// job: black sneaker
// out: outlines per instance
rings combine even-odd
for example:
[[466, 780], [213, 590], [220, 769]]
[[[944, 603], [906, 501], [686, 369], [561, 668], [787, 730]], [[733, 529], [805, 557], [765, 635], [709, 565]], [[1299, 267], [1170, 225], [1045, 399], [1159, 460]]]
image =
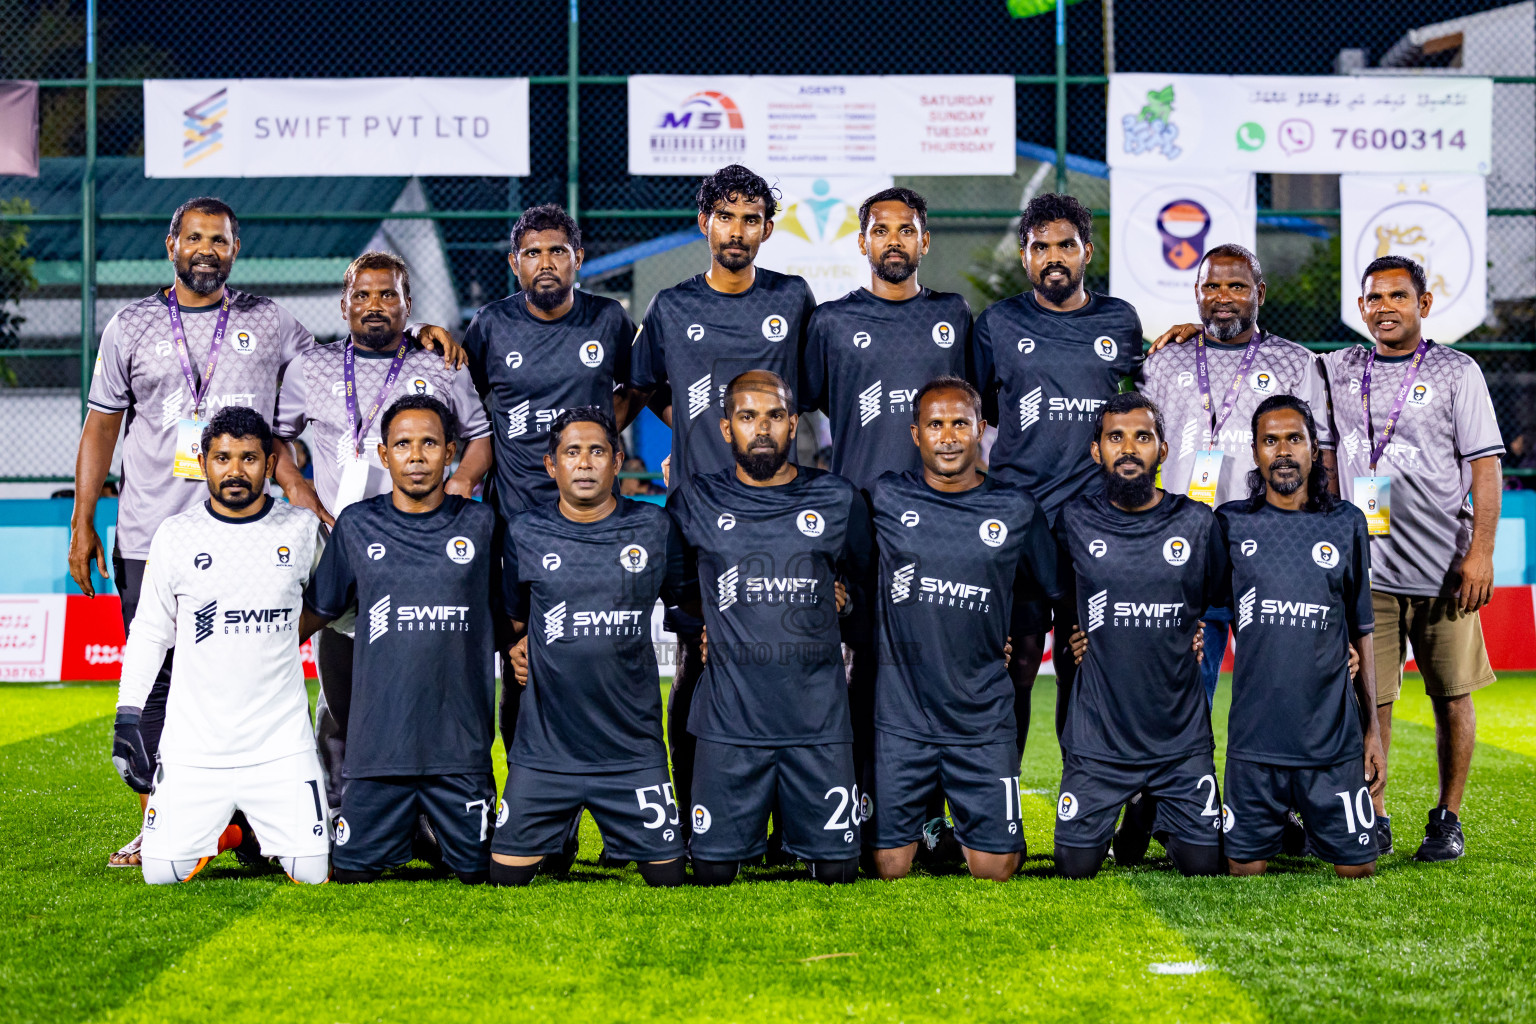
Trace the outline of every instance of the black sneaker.
[[1387, 856], [1394, 852], [1393, 848], [1390, 816], [1384, 815], [1378, 815], [1375, 830], [1378, 849], [1378, 857]]
[[232, 817], [230, 823], [239, 827], [242, 834], [242, 840], [232, 851], [240, 865], [245, 868], [260, 871], [272, 871], [273, 867], [270, 861], [261, 855], [260, 843], [244, 812], [238, 809]]
[[1428, 863], [1454, 860], [1463, 856], [1465, 845], [1464, 836], [1457, 816], [1442, 805], [1432, 810], [1429, 814], [1426, 830], [1426, 837], [1413, 857], [1415, 861]]
[[963, 862], [963, 852], [955, 837], [953, 823], [946, 817], [935, 817], [925, 823], [918, 843], [915, 860], [929, 870]]
[[797, 859], [784, 849], [782, 833], [776, 828], [771, 833], [768, 840], [767, 847], [762, 859], [762, 866], [769, 868], [782, 867], [794, 864]]
[[425, 814], [418, 814], [416, 829], [412, 839], [412, 858], [424, 861], [436, 869], [442, 869], [444, 865], [440, 841]]
[[541, 872], [549, 875], [562, 876], [566, 875], [572, 867], [579, 851], [579, 835], [581, 816], [579, 811], [572, 820], [561, 850], [559, 854], [546, 856], [541, 865]]
[[1112, 845], [1115, 863], [1121, 866], [1134, 866], [1144, 861], [1151, 840], [1156, 811], [1155, 800], [1143, 793], [1139, 793], [1128, 802], [1120, 825], [1114, 834]]
[[1287, 856], [1316, 856], [1305, 830], [1304, 825], [1294, 810], [1289, 810], [1286, 814], [1281, 837], [1281, 852]]

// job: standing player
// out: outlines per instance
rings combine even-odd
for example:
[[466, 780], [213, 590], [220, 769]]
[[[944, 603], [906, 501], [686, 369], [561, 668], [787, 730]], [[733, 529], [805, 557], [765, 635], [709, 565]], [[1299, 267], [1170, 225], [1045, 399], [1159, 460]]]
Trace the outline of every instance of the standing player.
[[[698, 227], [708, 240], [712, 261], [707, 271], [655, 295], [634, 341], [632, 368], [633, 385], [662, 405], [662, 418], [673, 431], [668, 486], [673, 493], [702, 475], [730, 470], [734, 465], [731, 449], [718, 428], [725, 384], [743, 372], [763, 368], [795, 386], [800, 382], [807, 324], [816, 303], [809, 285], [801, 278], [754, 266], [759, 246], [771, 235], [777, 204], [773, 188], [746, 167], [732, 164], [703, 179], [697, 192]], [[680, 806], [688, 806], [693, 767], [693, 740], [684, 728], [700, 671], [698, 638], [702, 624], [670, 609], [666, 623], [680, 638], [680, 658], [669, 699], [670, 743]]]
[[873, 819], [876, 868], [883, 879], [907, 875], [928, 817], [929, 795], [941, 785], [955, 821], [955, 833], [973, 877], [1005, 882], [1017, 870], [1025, 851], [1018, 778], [1019, 764], [1013, 690], [1006, 668], [1007, 631], [1015, 601], [1057, 596], [1055, 547], [1038, 504], [1022, 489], [1001, 484], [978, 470], [983, 429], [980, 395], [961, 377], [941, 376], [923, 385], [916, 397], [909, 435], [923, 460], [921, 472], [886, 473], [869, 490], [879, 551], [879, 645], [883, 655], [876, 690]]
[[467, 884], [484, 883], [488, 874], [490, 833], [495, 795], [489, 754], [494, 735], [494, 687], [493, 512], [487, 505], [445, 491], [445, 472], [456, 452], [457, 418], [438, 398], [412, 394], [398, 399], [382, 413], [380, 455], [393, 480], [393, 492], [355, 503], [342, 512], [304, 599], [322, 624], [356, 608], [359, 636], [350, 687], [327, 685], [327, 700], [345, 746], [343, 799], [336, 825], [335, 881], [368, 882], [408, 860], [419, 814], [425, 814], [441, 845], [443, 863]]
[[[91, 565], [105, 578], [106, 552], [94, 526], [96, 505], [123, 428], [122, 488], [112, 562], [126, 632], [136, 612], [151, 538], [162, 520], [198, 505], [206, 496], [195, 452], [205, 419], [228, 405], [248, 405], [265, 418], [274, 413], [279, 380], [291, 360], [314, 345], [311, 333], [273, 300], [224, 287], [240, 250], [239, 223], [233, 209], [216, 198], [199, 196], [181, 205], [172, 216], [164, 245], [175, 276], [174, 284], [121, 308], [104, 329], [78, 449], [69, 560], [70, 574], [85, 595], [95, 596]], [[151, 755], [158, 745], [171, 669], [169, 653], [144, 708], [142, 731]], [[305, 481], [286, 494], [291, 501], [323, 516], [323, 509]], [[423, 328], [422, 342], [457, 354], [457, 347], [440, 327]], [[109, 858], [111, 867], [137, 865], [139, 836]], [[276, 447], [279, 468], [292, 466], [286, 444]]]
[[[871, 195], [860, 207], [860, 249], [868, 258], [872, 273], [871, 285], [818, 307], [810, 320], [805, 361], [806, 397], [829, 416], [832, 442], [831, 469], [866, 492], [884, 472], [918, 472], [923, 464], [910, 432], [917, 393], [928, 382], [945, 375], [969, 379], [971, 315], [967, 301], [958, 294], [933, 291], [919, 285], [916, 272], [930, 244], [926, 200], [913, 190], [896, 186]], [[867, 803], [873, 795], [873, 726], [876, 665], [873, 608], [856, 609], [844, 632], [852, 652], [849, 692], [860, 781]], [[929, 820], [943, 821], [943, 797], [936, 793]]]
[[[1372, 535], [1372, 596], [1380, 640], [1376, 646], [1377, 712], [1384, 750], [1390, 745], [1392, 706], [1400, 694], [1407, 647], [1410, 642], [1435, 714], [1439, 789], [1415, 861], [1432, 862], [1460, 858], [1466, 845], [1458, 816], [1475, 745], [1476, 719], [1472, 693], [1494, 681], [1477, 611], [1491, 599], [1494, 576], [1492, 559], [1501, 503], [1501, 457], [1505, 451], [1483, 373], [1470, 357], [1424, 338], [1422, 321], [1433, 305], [1423, 268], [1409, 258], [1389, 256], [1371, 262], [1363, 276], [1360, 312], [1375, 342], [1372, 348], [1356, 346], [1330, 353], [1324, 364], [1330, 387], [1342, 494], [1366, 512]], [[1379, 789], [1376, 806], [1382, 852], [1391, 852], [1390, 821]]]
[[[242, 831], [228, 822], [241, 810], [259, 835], [262, 856], [278, 858], [292, 880], [317, 885], [328, 878], [329, 823], [320, 766], [311, 729], [300, 654], [302, 597], [319, 545], [319, 522], [314, 514], [263, 494], [275, 460], [271, 430], [258, 412], [233, 404], [219, 411], [201, 432], [198, 462], [206, 483], [204, 503], [167, 518], [154, 532], [140, 600], [125, 650], [113, 741], [113, 760], [128, 785], [149, 795], [143, 823], [142, 868], [145, 882], [160, 884], [189, 880], [225, 845], [220, 836]], [[142, 731], [142, 713], [166, 653], [178, 647], [158, 752], [151, 749]]]
[[[1207, 251], [1198, 267], [1195, 287], [1201, 325], [1188, 327], [1195, 340], [1154, 349], [1145, 362], [1139, 390], [1152, 400], [1173, 431], [1162, 467], [1162, 486], [1169, 494], [1185, 494], [1212, 507], [1246, 496], [1249, 474], [1253, 469], [1250, 424], [1253, 411], [1263, 399], [1276, 394], [1293, 394], [1317, 409], [1326, 409], [1326, 392], [1316, 357], [1301, 345], [1265, 332], [1256, 322], [1267, 289], [1258, 257], [1241, 245], [1225, 244]], [[1231, 609], [1214, 607], [1206, 612], [1202, 678], [1207, 697], [1213, 701], [1227, 644]], [[1326, 422], [1319, 425], [1319, 445], [1331, 445]], [[1333, 453], [1324, 451], [1324, 467], [1329, 467]]]
[[[489, 426], [467, 370], [448, 367], [436, 356], [413, 344], [404, 333], [411, 305], [409, 268], [402, 258], [386, 252], [366, 252], [351, 262], [344, 277], [341, 309], [350, 329], [345, 342], [315, 347], [298, 356], [288, 370], [279, 396], [275, 432], [279, 438], [294, 439], [311, 425], [315, 440], [314, 488], [320, 500], [322, 518], [328, 525], [350, 504], [391, 491], [390, 477], [379, 457], [378, 413], [403, 394], [437, 395], [450, 405], [468, 438], [459, 468], [445, 489], [468, 498], [492, 462]], [[317, 734], [326, 771], [328, 795], [333, 808], [341, 803], [342, 748], [324, 696], [327, 689], [349, 689], [354, 654], [352, 635], [325, 628], [316, 637], [316, 662], [323, 683], [316, 709]], [[293, 492], [299, 469], [289, 463], [277, 478], [286, 493]]]
[[1199, 616], [1224, 594], [1228, 569], [1226, 551], [1210, 509], [1202, 503], [1155, 487], [1156, 471], [1168, 452], [1161, 414], [1146, 396], [1130, 393], [1113, 396], [1100, 410], [1092, 455], [1106, 477], [1104, 493], [1074, 498], [1058, 516], [1055, 530], [1063, 560], [1063, 572], [1087, 647], [1068, 694], [1055, 839], [1055, 866], [1067, 878], [1095, 876], [1108, 852], [1120, 808], [1139, 793], [1155, 802], [1155, 813], [1134, 844], [1115, 834], [1116, 863], [1133, 865], [1145, 856], [1148, 835], [1156, 834], [1180, 873], [1187, 876], [1222, 873], [1219, 795], [1213, 757], [1214, 741], [1200, 673]]
[[[1231, 561], [1231, 594], [1235, 601], [1237, 646], [1229, 724], [1223, 824], [1229, 868], [1234, 875], [1263, 874], [1269, 859], [1279, 852], [1289, 810], [1298, 810], [1316, 855], [1333, 864], [1339, 877], [1366, 877], [1374, 872], [1378, 849], [1372, 798], [1386, 783], [1386, 762], [1377, 725], [1372, 635], [1371, 556], [1365, 515], [1327, 490], [1327, 474], [1319, 460], [1311, 408], [1293, 396], [1280, 395], [1262, 401], [1253, 417], [1255, 471], [1248, 499], [1226, 503], [1215, 514]], [[1349, 646], [1357, 650], [1360, 668], [1351, 686]]]
[[789, 385], [773, 373], [753, 370], [730, 381], [719, 426], [738, 464], [734, 470], [697, 476], [669, 499], [669, 507], [697, 558], [709, 642], [708, 663], [686, 727], [698, 740], [692, 792], [692, 856], [696, 882], [709, 885], [730, 883], [742, 861], [765, 853], [768, 815], [774, 808], [785, 852], [806, 861], [814, 878], [827, 883], [855, 881], [858, 862], [859, 805], [835, 592], [838, 574], [863, 581], [871, 552], [869, 514], [860, 493], [841, 477], [787, 462], [798, 422]]
[[[994, 304], [978, 317], [973, 335], [977, 378], [983, 397], [996, 400], [998, 436], [990, 455], [991, 470], [1000, 481], [1024, 487], [1037, 499], [1049, 522], [1074, 497], [1103, 491], [1104, 475], [1088, 456], [1098, 409], [1140, 371], [1143, 344], [1141, 325], [1134, 308], [1122, 300], [1085, 290], [1084, 276], [1093, 254], [1091, 212], [1072, 196], [1045, 193], [1032, 199], [1021, 216], [1019, 231], [1020, 256], [1032, 290]], [[1010, 630], [1015, 648], [1009, 671], [1018, 690], [1019, 744], [1022, 751], [1028, 726], [1029, 698], [1046, 632], [1044, 625], [1019, 621]], [[1058, 693], [1057, 732], [1061, 734], [1065, 690]], [[1057, 658], [1057, 673], [1070, 672], [1070, 657]], [[1065, 646], [1064, 633], [1059, 631], [1057, 650]]]
[[662, 507], [614, 496], [613, 485], [624, 458], [615, 425], [604, 410], [589, 407], [563, 411], [550, 429], [545, 466], [560, 488], [558, 502], [521, 512], [507, 526], [503, 562], [506, 602], [515, 635], [532, 628], [521, 680], [527, 689], [519, 710], [520, 722], [508, 754], [508, 774], [492, 847], [491, 882], [506, 885], [527, 885], [545, 859], [563, 853], [572, 820], [590, 808], [605, 837], [604, 859], [638, 861], [641, 874], [653, 887], [683, 884], [685, 845], [667, 765], [656, 658], [650, 639], [650, 612], [660, 594], [672, 605], [688, 602], [698, 614], [697, 580], [686, 571], [682, 535]]

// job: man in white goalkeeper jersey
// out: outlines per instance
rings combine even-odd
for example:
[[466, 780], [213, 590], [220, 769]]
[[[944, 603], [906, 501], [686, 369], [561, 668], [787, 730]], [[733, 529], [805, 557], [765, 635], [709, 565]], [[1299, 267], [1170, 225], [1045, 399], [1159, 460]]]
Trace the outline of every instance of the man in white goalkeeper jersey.
[[[276, 858], [293, 881], [321, 884], [329, 875], [329, 832], [325, 790], [311, 725], [299, 645], [317, 623], [303, 622], [302, 593], [319, 555], [318, 517], [263, 493], [274, 463], [272, 430], [255, 410], [230, 405], [218, 413], [203, 431], [199, 456], [211, 495], [203, 504], [164, 520], [153, 537], [140, 602], [130, 630], [121, 676], [112, 757], [125, 782], [150, 791], [143, 822], [142, 872], [147, 883], [162, 884], [188, 880], [231, 842], [230, 814], [243, 810], [266, 857]], [[168, 648], [177, 649], [158, 765], [150, 756], [139, 727], [143, 706]]]

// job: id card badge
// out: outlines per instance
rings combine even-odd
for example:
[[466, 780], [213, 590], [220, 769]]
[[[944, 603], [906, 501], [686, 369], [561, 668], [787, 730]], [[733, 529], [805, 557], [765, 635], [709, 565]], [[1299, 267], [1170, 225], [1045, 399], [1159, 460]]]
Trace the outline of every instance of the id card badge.
[[1390, 492], [1391, 478], [1383, 476], [1359, 476], [1354, 478], [1353, 502], [1366, 516], [1370, 536], [1382, 536], [1390, 534]]
[[369, 475], [369, 464], [366, 457], [358, 457], [348, 443], [341, 455], [340, 477], [333, 515], [339, 515], [344, 508], [363, 499], [366, 495]]
[[176, 445], [173, 463], [173, 477], [201, 481], [206, 480], [199, 462], [202, 434], [206, 423], [193, 419], [183, 418], [178, 421]]
[[1202, 502], [1211, 507], [1215, 505], [1216, 495], [1224, 454], [1222, 450], [1197, 451], [1194, 463], [1187, 495], [1190, 499]]

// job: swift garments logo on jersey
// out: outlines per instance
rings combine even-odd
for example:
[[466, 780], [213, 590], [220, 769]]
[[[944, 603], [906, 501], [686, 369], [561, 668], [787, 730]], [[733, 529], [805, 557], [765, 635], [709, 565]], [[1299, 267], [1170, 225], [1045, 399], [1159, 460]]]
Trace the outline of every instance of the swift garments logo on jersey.
[[[1399, 441], [1390, 441], [1385, 447], [1383, 456], [1399, 464], [1417, 464], [1421, 448], [1417, 446], [1403, 443]], [[1351, 457], [1362, 454], [1369, 454], [1371, 447], [1368, 441], [1361, 437], [1357, 429], [1352, 428], [1341, 440], [1346, 451]]]
[[225, 609], [220, 615], [216, 599], [194, 611], [194, 644], [199, 644], [212, 635], [216, 625], [221, 625], [222, 635], [237, 635], [268, 634], [293, 631], [296, 622], [292, 608]]
[[506, 436], [510, 439], [527, 434], [529, 430], [529, 419], [531, 414], [534, 421], [534, 432], [539, 433], [546, 432], [559, 415], [565, 411], [564, 407], [544, 409], [531, 409], [529, 400], [524, 400], [508, 410], [508, 427]]
[[1085, 632], [1092, 632], [1107, 622], [1117, 628], [1161, 629], [1182, 627], [1185, 620], [1185, 605], [1181, 602], [1111, 601], [1106, 588], [1088, 598], [1088, 625]]
[[866, 426], [884, 412], [894, 414], [911, 413], [919, 388], [894, 388], [887, 391], [883, 390], [883, 380], [878, 380], [858, 393], [858, 407], [861, 426]]
[[918, 602], [984, 613], [990, 612], [990, 596], [992, 588], [957, 582], [927, 576], [918, 578], [919, 589]]
[[1255, 586], [1244, 593], [1238, 603], [1238, 631], [1252, 625], [1256, 617], [1259, 624], [1292, 628], [1327, 631], [1332, 624], [1328, 616], [1331, 610], [1329, 606], [1321, 604], [1258, 597]]
[[[428, 605], [405, 605], [394, 606], [394, 630], [398, 632], [469, 632], [468, 606]], [[368, 610], [369, 642], [375, 642], [391, 630], [392, 595], [385, 595], [373, 604]]]
[[568, 612], [566, 602], [562, 602], [544, 613], [545, 644], [549, 645], [560, 639], [584, 637], [640, 637], [648, 634], [647, 625], [642, 622], [643, 613], [639, 610], [617, 610]]

